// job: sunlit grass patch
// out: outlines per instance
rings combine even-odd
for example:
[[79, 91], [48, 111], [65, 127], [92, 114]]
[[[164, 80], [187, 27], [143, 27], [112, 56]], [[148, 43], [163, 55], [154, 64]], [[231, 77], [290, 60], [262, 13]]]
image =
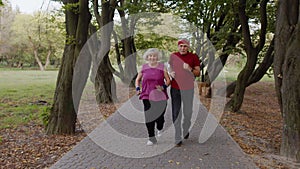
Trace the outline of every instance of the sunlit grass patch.
[[[0, 128], [12, 128], [32, 122], [39, 124], [43, 124], [41, 118], [41, 114], [45, 114], [44, 110], [51, 106], [51, 102], [53, 102], [53, 97], [55, 88], [55, 84], [57, 76], [58, 71], [18, 71], [0, 70]], [[42, 100], [42, 104], [40, 104]]]

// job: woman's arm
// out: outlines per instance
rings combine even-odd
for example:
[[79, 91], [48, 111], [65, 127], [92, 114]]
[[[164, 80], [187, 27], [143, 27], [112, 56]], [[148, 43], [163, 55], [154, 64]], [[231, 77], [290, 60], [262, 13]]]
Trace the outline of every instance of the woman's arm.
[[135, 81], [136, 93], [138, 95], [141, 93], [140, 88], [140, 82], [142, 78], [142, 74], [143, 73], [139, 72]]

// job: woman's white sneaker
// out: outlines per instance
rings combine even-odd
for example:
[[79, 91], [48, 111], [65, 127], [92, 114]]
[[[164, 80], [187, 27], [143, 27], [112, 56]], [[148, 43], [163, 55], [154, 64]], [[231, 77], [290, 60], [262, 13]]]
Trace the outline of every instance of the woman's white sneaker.
[[148, 140], [147, 143], [148, 146], [152, 146], [154, 143], [152, 141]]
[[161, 137], [162, 135], [162, 130], [158, 130], [157, 135], [157, 137]]

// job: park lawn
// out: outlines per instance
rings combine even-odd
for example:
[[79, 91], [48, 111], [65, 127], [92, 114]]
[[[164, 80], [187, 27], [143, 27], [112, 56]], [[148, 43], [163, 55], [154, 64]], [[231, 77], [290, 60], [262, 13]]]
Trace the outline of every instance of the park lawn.
[[[78, 132], [74, 135], [55, 135], [49, 136], [44, 134], [41, 117], [51, 105], [55, 88], [55, 84], [58, 71], [22, 71], [4, 70], [0, 69], [0, 138], [1, 150], [5, 155], [1, 156], [4, 168], [17, 168], [14, 166], [24, 166], [21, 168], [48, 168], [58, 160], [87, 135], [83, 132]], [[279, 106], [277, 102], [273, 79], [264, 77], [262, 81], [248, 87], [245, 94], [245, 98], [242, 109], [246, 114], [241, 114], [226, 112], [224, 113], [220, 123], [247, 154], [251, 156], [256, 164], [261, 168], [288, 168], [289, 163], [273, 157], [278, 156], [280, 145], [282, 123], [282, 119]], [[239, 70], [225, 67], [227, 81], [233, 81]], [[209, 108], [210, 99], [201, 96], [204, 105]], [[41, 100], [46, 101], [48, 105], [39, 105], [34, 103]], [[107, 109], [113, 110], [116, 106], [109, 104], [103, 106]]]
[[[22, 70], [18, 70], [0, 69], [0, 129], [7, 128], [12, 128], [16, 127], [20, 125], [28, 124], [30, 122], [34, 122], [38, 124], [42, 124], [43, 122], [42, 118], [47, 114], [50, 107], [52, 103], [58, 71], [50, 71], [28, 70], [24, 71]], [[227, 82], [236, 80], [236, 78], [241, 68], [237, 67], [225, 67], [223, 77], [220, 78], [220, 80], [224, 80], [225, 78]], [[267, 74], [261, 81], [273, 81], [273, 78], [267, 77]], [[47, 104], [39, 104], [39, 101], [45, 101]]]
[[[5, 70], [0, 70], [0, 129], [7, 128], [14, 128], [20, 125], [29, 124], [27, 123], [33, 122], [38, 124], [42, 124], [42, 118], [45, 114], [51, 105], [51, 102], [53, 102], [53, 98], [58, 71], [37, 71], [33, 70], [27, 71]], [[41, 104], [41, 101], [45, 101], [45, 104]]]

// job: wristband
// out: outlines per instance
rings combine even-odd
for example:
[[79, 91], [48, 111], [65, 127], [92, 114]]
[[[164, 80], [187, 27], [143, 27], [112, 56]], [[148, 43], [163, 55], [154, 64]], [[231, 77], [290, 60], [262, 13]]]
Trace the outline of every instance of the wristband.
[[168, 86], [165, 84], [162, 86], [164, 90], [166, 90]]
[[140, 87], [138, 87], [140, 86], [136, 87], [136, 91], [140, 91]]

